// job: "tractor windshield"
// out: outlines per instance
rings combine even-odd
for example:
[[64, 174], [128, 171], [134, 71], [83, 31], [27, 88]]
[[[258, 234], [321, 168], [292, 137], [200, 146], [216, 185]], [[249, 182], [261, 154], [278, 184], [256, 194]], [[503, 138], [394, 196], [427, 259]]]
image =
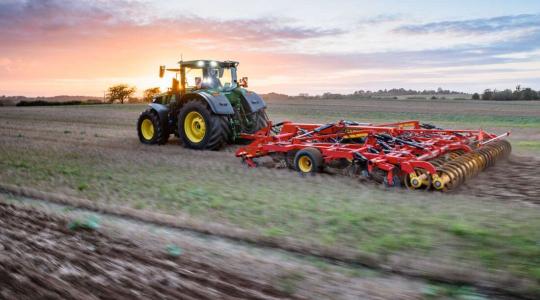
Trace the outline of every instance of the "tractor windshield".
[[206, 75], [203, 81], [205, 81], [210, 84], [215, 88], [219, 89], [223, 91], [229, 91], [237, 87], [235, 76], [235, 68], [209, 68], [207, 76]]
[[194, 68], [186, 67], [186, 78], [185, 80], [187, 87], [197, 89], [209, 89], [223, 91], [230, 91], [234, 89], [238, 86], [236, 80], [236, 68], [232, 67], [223, 67], [216, 67], [200, 68], [201, 67]]

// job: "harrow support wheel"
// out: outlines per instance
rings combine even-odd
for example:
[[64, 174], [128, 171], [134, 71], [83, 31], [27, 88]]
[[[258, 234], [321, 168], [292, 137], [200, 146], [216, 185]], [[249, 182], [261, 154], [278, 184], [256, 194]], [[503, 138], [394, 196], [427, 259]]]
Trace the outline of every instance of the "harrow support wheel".
[[317, 149], [312, 147], [308, 147], [297, 152], [295, 156], [294, 163], [296, 170], [303, 174], [311, 174], [319, 172], [323, 166], [323, 158], [321, 152]]

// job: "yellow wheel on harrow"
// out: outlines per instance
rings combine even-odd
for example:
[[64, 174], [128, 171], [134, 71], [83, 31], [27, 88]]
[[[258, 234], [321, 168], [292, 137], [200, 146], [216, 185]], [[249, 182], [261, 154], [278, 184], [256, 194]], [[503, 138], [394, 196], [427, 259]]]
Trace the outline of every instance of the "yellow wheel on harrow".
[[304, 173], [308, 173], [312, 171], [313, 167], [313, 163], [311, 159], [311, 158], [306, 155], [301, 157], [300, 157], [298, 161], [298, 167], [300, 171]]
[[316, 148], [310, 147], [301, 150], [297, 152], [294, 161], [295, 169], [301, 173], [306, 174], [319, 172], [323, 166], [323, 160], [321, 152]]

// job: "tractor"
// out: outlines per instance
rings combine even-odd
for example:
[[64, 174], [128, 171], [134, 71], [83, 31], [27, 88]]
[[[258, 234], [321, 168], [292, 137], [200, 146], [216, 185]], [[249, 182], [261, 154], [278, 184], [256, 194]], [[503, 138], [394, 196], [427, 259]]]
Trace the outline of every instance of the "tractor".
[[241, 135], [254, 133], [267, 126], [268, 118], [265, 111], [266, 105], [262, 98], [254, 92], [247, 90], [248, 84], [248, 77], [242, 77], [239, 81], [237, 74], [238, 62], [234, 61], [195, 60], [191, 61], [179, 61], [179, 68], [168, 68], [160, 66], [159, 75], [162, 79], [166, 71], [175, 73], [171, 88], [166, 92], [155, 96], [147, 109], [141, 113], [137, 123], [138, 139], [145, 144], [166, 144], [171, 133], [180, 138], [184, 147], [201, 150], [218, 150], [227, 144], [242, 142]]

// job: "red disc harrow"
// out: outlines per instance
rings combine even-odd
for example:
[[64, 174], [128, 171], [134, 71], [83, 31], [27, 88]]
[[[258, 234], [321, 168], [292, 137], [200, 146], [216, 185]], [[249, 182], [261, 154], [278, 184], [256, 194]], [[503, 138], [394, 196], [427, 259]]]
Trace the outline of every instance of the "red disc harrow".
[[251, 167], [257, 166], [256, 158], [270, 155], [286, 162], [288, 166], [302, 173], [318, 173], [326, 168], [349, 168], [352, 174], [369, 177], [388, 186], [405, 186], [410, 189], [434, 189], [444, 191], [451, 190], [469, 178], [477, 174], [511, 152], [511, 146], [504, 138], [509, 132], [497, 136], [481, 130], [450, 130], [438, 128], [429, 124], [422, 124], [418, 121], [378, 124], [360, 123], [342, 120], [335, 123], [323, 124], [315, 124], [295, 123], [287, 121], [276, 124], [271, 124], [254, 134], [244, 134], [240, 137], [252, 140], [249, 145], [239, 148], [235, 155], [240, 157]]

